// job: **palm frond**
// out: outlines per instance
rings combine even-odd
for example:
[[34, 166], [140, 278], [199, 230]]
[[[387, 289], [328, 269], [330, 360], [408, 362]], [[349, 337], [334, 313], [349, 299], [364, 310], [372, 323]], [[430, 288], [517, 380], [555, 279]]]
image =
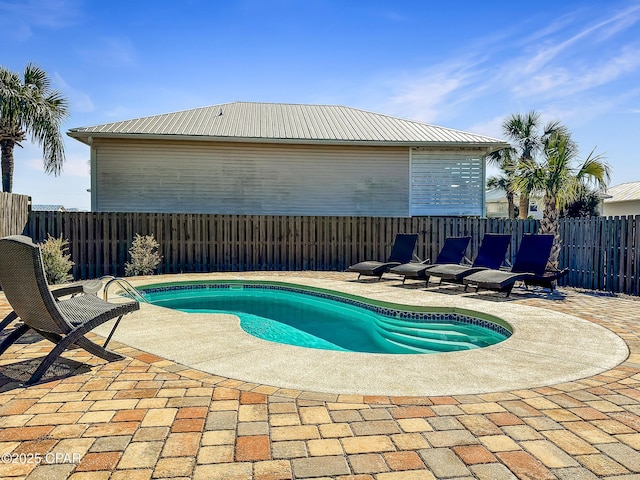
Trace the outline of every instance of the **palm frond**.
[[24, 86], [40, 92], [42, 95], [46, 96], [52, 86], [49, 78], [45, 71], [38, 66], [30, 62], [26, 67], [23, 74]]
[[[42, 148], [44, 168], [47, 173], [60, 174], [64, 161], [64, 144], [61, 128], [63, 122], [69, 114], [68, 103], [60, 91], [51, 88], [51, 80], [44, 70], [35, 64], [29, 63], [25, 68], [22, 79], [15, 73], [0, 66], [0, 138], [10, 142], [10, 149], [28, 136]], [[11, 189], [11, 180], [7, 186], [3, 176], [3, 189]]]
[[599, 154], [595, 155], [595, 148], [594, 148], [579, 168], [576, 174], [578, 178], [594, 185], [600, 189], [605, 191], [610, 181], [611, 175], [611, 168], [603, 154]]

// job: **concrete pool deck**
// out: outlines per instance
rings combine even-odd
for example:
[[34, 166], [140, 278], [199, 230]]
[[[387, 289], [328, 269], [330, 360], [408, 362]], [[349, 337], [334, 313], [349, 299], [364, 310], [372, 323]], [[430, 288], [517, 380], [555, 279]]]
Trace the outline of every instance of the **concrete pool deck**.
[[[231, 315], [185, 313], [145, 304], [118, 327], [114, 339], [138, 349], [202, 371], [244, 381], [315, 392], [340, 392], [345, 394], [409, 396], [474, 394], [530, 388], [570, 381], [598, 374], [623, 362], [629, 353], [624, 341], [612, 332], [598, 325], [568, 314], [555, 314], [551, 319], [547, 310], [508, 302], [488, 302], [474, 293], [463, 293], [459, 286], [447, 286], [430, 291], [416, 290], [422, 283], [402, 285], [390, 274], [387, 281], [354, 281], [347, 276], [343, 282], [298, 276], [292, 284], [321, 288], [397, 304], [465, 309], [501, 318], [513, 327], [513, 336], [498, 344], [477, 350], [423, 355], [388, 355], [319, 350], [274, 343], [251, 336], [240, 328], [238, 318]], [[284, 281], [278, 274], [251, 273], [193, 275], [170, 276], [169, 281], [227, 280]], [[166, 277], [132, 281], [137, 286], [165, 282]], [[111, 325], [105, 325], [94, 331], [107, 335]], [[442, 290], [456, 293], [443, 296]]]
[[[127, 358], [110, 364], [79, 349], [67, 351], [42, 382], [26, 388], [21, 384], [51, 348], [51, 343], [31, 333], [0, 356], [0, 455], [0, 478], [15, 480], [230, 480], [291, 480], [295, 479], [380, 480], [446, 479], [465, 480], [639, 480], [640, 472], [640, 298], [563, 288], [553, 296], [516, 289], [509, 299], [493, 294], [479, 294], [476, 299], [498, 309], [518, 304], [544, 312], [550, 324], [567, 313], [622, 337], [631, 354], [620, 364], [594, 375], [560, 383], [544, 382], [544, 386], [485, 393], [436, 396], [377, 396], [300, 390], [205, 372], [115, 341], [110, 346]], [[330, 282], [333, 288], [364, 288], [353, 285], [354, 275], [334, 272], [284, 272], [264, 274], [275, 280], [297, 283], [309, 278]], [[435, 288], [427, 292], [421, 284], [412, 284], [403, 289], [418, 298], [424, 295], [460, 297], [459, 291]], [[396, 280], [367, 286], [371, 292], [378, 289], [398, 290]], [[0, 291], [0, 318], [12, 310]], [[199, 344], [197, 333], [179, 332], [192, 340], [185, 348]], [[22, 461], [30, 456], [44, 461]], [[157, 282], [156, 276], [141, 281]]]

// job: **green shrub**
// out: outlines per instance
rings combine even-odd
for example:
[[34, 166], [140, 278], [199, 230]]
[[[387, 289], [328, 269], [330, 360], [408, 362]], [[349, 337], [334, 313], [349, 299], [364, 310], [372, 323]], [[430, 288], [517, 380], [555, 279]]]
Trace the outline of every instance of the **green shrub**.
[[129, 252], [132, 261], [125, 264], [125, 276], [148, 275], [152, 274], [159, 264], [162, 258], [159, 254], [157, 250], [159, 246], [155, 239], [152, 235], [143, 236], [136, 234]]
[[68, 241], [61, 238], [55, 238], [48, 235], [47, 240], [39, 244], [45, 272], [48, 283], [53, 285], [70, 281], [73, 277], [69, 273], [74, 263], [70, 260], [70, 256], [67, 252]]

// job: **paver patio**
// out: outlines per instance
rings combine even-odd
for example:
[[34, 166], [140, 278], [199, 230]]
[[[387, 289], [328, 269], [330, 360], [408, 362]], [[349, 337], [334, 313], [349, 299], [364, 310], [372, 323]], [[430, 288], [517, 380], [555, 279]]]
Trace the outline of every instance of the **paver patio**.
[[[199, 371], [121, 344], [113, 345], [128, 358], [109, 364], [80, 350], [68, 351], [52, 373], [60, 377], [24, 389], [17, 381], [51, 346], [33, 334], [0, 357], [0, 478], [20, 479], [127, 480], [174, 478], [217, 479], [266, 479], [321, 478], [394, 480], [399, 479], [583, 479], [606, 478], [625, 480], [640, 479], [640, 355], [638, 299], [563, 289], [553, 297], [516, 291], [509, 300], [491, 293], [478, 296], [489, 302], [509, 302], [545, 308], [553, 322], [553, 311], [568, 313], [604, 326], [625, 339], [631, 356], [617, 367], [592, 377], [539, 388], [489, 393], [431, 397], [401, 397], [354, 395], [293, 390], [237, 380]], [[352, 280], [353, 274], [304, 272], [285, 274], [291, 278], [313, 275], [338, 282]], [[0, 317], [10, 309], [0, 293]]]

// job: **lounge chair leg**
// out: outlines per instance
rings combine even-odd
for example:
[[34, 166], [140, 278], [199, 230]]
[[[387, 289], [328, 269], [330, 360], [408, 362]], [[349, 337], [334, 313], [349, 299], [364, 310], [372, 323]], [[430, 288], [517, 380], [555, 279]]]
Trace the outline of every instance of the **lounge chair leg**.
[[15, 311], [11, 311], [0, 323], [0, 332], [10, 324], [14, 320], [18, 317]]
[[38, 381], [42, 376], [53, 364], [67, 348], [74, 344], [82, 345], [86, 339], [84, 336], [87, 332], [86, 324], [77, 328], [61, 339], [49, 353], [41, 363], [31, 377], [25, 384], [30, 385]]
[[122, 314], [121, 316], [119, 316], [104, 343], [102, 347], [105, 349], [110, 341], [123, 316]]
[[109, 362], [116, 361], [124, 359], [122, 355], [118, 354], [99, 345], [83, 336], [76, 341], [74, 344], [82, 348], [86, 351], [105, 360]]
[[23, 324], [14, 329], [0, 344], [0, 356], [14, 343], [31, 328]]

